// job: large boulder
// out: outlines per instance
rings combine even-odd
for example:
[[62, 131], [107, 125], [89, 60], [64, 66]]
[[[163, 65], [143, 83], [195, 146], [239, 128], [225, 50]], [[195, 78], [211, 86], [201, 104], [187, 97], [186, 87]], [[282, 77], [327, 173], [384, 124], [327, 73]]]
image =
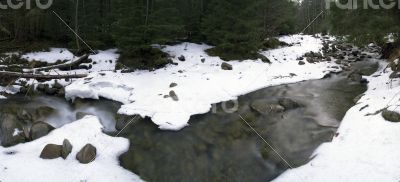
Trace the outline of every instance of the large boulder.
[[68, 139], [64, 139], [62, 147], [61, 155], [63, 159], [66, 159], [68, 156], [72, 151], [73, 146], [72, 145]]
[[40, 155], [40, 158], [45, 159], [54, 159], [58, 158], [62, 156], [62, 150], [63, 146], [54, 144], [49, 144], [45, 146]]
[[79, 162], [83, 164], [87, 164], [95, 160], [97, 154], [97, 150], [94, 146], [90, 144], [87, 144], [77, 153], [76, 158]]
[[279, 104], [285, 108], [285, 110], [289, 110], [294, 109], [301, 107], [301, 105], [293, 100], [288, 98], [280, 98], [278, 101]]
[[384, 111], [383, 109], [382, 115], [385, 120], [393, 122], [400, 122], [400, 113], [394, 111], [390, 111], [386, 109]]
[[0, 121], [1, 145], [5, 147], [7, 147], [15, 145], [20, 143], [25, 142], [25, 138], [23, 136], [23, 130], [22, 126], [18, 121], [17, 117], [15, 115], [4, 113], [5, 114], [0, 114]]
[[44, 122], [37, 122], [33, 124], [30, 131], [30, 139], [33, 140], [34, 140], [47, 135], [49, 133], [54, 129], [55, 129], [54, 127]]
[[272, 113], [277, 113], [282, 112], [286, 109], [284, 107], [278, 104], [270, 103], [268, 101], [262, 100], [254, 100], [250, 105], [251, 108], [261, 114], [266, 115]]

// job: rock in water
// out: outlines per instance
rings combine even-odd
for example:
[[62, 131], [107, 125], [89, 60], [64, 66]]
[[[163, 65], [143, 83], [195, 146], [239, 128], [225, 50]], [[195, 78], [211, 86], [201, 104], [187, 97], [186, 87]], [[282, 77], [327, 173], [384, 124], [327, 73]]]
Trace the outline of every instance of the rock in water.
[[286, 109], [284, 110], [288, 110], [295, 109], [301, 107], [301, 105], [291, 99], [287, 98], [282, 98], [280, 99], [279, 99], [278, 103]]
[[221, 68], [224, 70], [233, 70], [233, 69], [232, 65], [229, 64], [224, 62], [224, 63], [221, 64]]
[[178, 60], [181, 61], [185, 61], [186, 59], [184, 58], [186, 57], [182, 55], [178, 57]]
[[51, 144], [49, 144], [45, 146], [40, 155], [40, 158], [45, 159], [54, 159], [58, 158], [62, 156], [62, 150], [63, 146], [59, 145]]
[[94, 146], [90, 144], [87, 144], [77, 153], [76, 158], [79, 162], [83, 164], [87, 164], [95, 160], [97, 154], [97, 150]]
[[175, 101], [179, 101], [179, 98], [178, 97], [174, 91], [170, 91], [169, 94], [170, 97]]
[[23, 131], [22, 127], [18, 122], [16, 116], [15, 116], [11, 114], [1, 114], [0, 116], [0, 120], [1, 126], [0, 124], [1, 142], [2, 146], [7, 147], [15, 145], [21, 143], [25, 141], [24, 136], [16, 132], [19, 131]]
[[278, 104], [273, 104], [266, 102], [268, 101], [260, 100], [255, 100], [257, 101], [253, 101], [250, 105], [251, 108], [261, 114], [265, 114], [264, 115], [271, 113], [277, 113], [282, 112], [286, 109], [284, 107]]
[[34, 124], [33, 124], [30, 131], [30, 139], [33, 140], [34, 140], [47, 135], [49, 133], [54, 129], [54, 127], [44, 122], [38, 122]]
[[400, 113], [394, 112], [395, 111], [390, 111], [386, 109], [384, 111], [383, 109], [382, 115], [385, 120], [393, 122], [400, 122]]
[[73, 147], [69, 140], [68, 139], [64, 139], [62, 147], [62, 150], [61, 154], [63, 155], [61, 155], [63, 159], [66, 159], [71, 152]]

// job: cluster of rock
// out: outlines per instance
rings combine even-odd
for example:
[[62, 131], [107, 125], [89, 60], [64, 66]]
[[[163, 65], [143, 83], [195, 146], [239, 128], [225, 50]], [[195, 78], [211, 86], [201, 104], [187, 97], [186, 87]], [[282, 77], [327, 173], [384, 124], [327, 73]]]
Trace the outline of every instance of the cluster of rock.
[[[67, 159], [67, 158], [72, 151], [73, 147], [69, 140], [65, 138], [62, 145], [52, 144], [47, 144], [43, 149], [40, 155], [40, 158], [45, 159], [55, 159], [60, 158]], [[91, 144], [87, 144], [76, 154], [76, 158], [80, 163], [85, 164], [87, 164], [95, 160], [97, 153], [97, 149]]]
[[[34, 85], [29, 85], [25, 83], [23, 83], [21, 84], [20, 93], [25, 94], [39, 93], [49, 95], [53, 95], [62, 97], [65, 96], [65, 87], [61, 84], [58, 82], [56, 80], [54, 84], [49, 84], [41, 83], [36, 85], [36, 87], [32, 86]], [[66, 81], [68, 81], [67, 79]]]
[[29, 111], [24, 109], [20, 111], [17, 107], [15, 111], [4, 111], [0, 112], [0, 131], [1, 135], [0, 137], [2, 146], [7, 147], [22, 143], [29, 141], [35, 140], [46, 135], [52, 131], [55, 128], [49, 124], [40, 120], [47, 116], [48, 116], [54, 112], [54, 109], [49, 107], [40, 107]]

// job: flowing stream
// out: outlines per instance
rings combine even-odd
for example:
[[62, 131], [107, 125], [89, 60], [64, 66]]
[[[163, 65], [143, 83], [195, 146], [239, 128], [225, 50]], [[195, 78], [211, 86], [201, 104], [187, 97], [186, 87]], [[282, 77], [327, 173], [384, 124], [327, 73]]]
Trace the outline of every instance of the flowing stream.
[[[134, 172], [146, 181], [160, 181], [164, 182], [185, 181], [270, 181], [289, 168], [288, 164], [283, 161], [282, 156], [293, 168], [309, 161], [313, 151], [322, 143], [331, 141], [346, 111], [354, 105], [353, 98], [366, 91], [366, 85], [359, 82], [350, 81], [347, 77], [350, 72], [343, 72], [321, 80], [304, 81], [300, 83], [270, 87], [239, 97], [239, 111], [232, 113], [224, 112], [221, 108], [223, 104], [217, 104], [215, 111], [200, 115], [192, 116], [189, 126], [179, 131], [161, 131], [148, 119], [140, 119], [128, 126], [119, 136], [128, 138], [131, 143], [129, 151], [120, 157], [122, 167]], [[72, 104], [61, 98], [46, 96], [28, 98], [22, 95], [15, 95], [6, 100], [0, 100], [0, 112], [7, 112], [11, 110], [32, 110], [42, 107], [54, 108], [56, 110], [43, 114], [37, 114], [40, 119], [56, 127], [60, 127], [75, 120], [84, 114], [93, 114], [98, 116], [105, 127], [105, 132], [115, 136], [115, 114], [121, 104], [105, 100], [79, 100]], [[248, 106], [254, 101], [261, 100], [274, 103], [278, 98], [291, 98], [303, 106], [303, 107], [279, 113], [273, 113], [266, 115], [259, 114]], [[358, 69], [367, 74], [372, 74], [377, 68], [376, 62], [371, 61], [355, 62], [352, 69]], [[242, 120], [244, 119], [279, 153], [281, 157], [257, 136], [255, 132]]]

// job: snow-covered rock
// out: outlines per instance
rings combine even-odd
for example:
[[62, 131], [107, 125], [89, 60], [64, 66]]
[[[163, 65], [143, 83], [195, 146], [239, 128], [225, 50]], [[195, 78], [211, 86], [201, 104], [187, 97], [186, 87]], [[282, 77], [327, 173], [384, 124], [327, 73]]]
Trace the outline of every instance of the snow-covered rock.
[[[131, 115], [138, 115], [151, 117], [152, 121], [162, 129], [178, 130], [186, 126], [190, 116], [209, 112], [212, 104], [236, 99], [241, 95], [266, 87], [281, 84], [292, 83], [310, 79], [320, 79], [329, 72], [340, 70], [330, 67], [337, 64], [330, 62], [323, 62], [312, 64], [299, 65], [296, 59], [310, 51], [319, 52], [322, 47], [322, 40], [310, 36], [299, 35], [281, 37], [280, 40], [294, 45], [261, 53], [271, 60], [272, 64], [264, 63], [260, 60], [229, 61], [234, 70], [222, 70], [221, 65], [224, 61], [217, 57], [210, 57], [205, 52], [210, 46], [202, 44], [184, 43], [173, 46], [167, 46], [164, 51], [175, 57], [174, 62], [179, 65], [169, 65], [164, 68], [153, 71], [136, 71], [132, 73], [96, 72], [90, 74], [87, 79], [80, 79], [66, 87], [66, 97], [72, 99], [79, 97], [97, 99], [101, 97], [118, 101], [124, 104], [119, 111], [120, 114]], [[168, 86], [173, 82], [179, 85], [173, 89], [180, 101], [175, 101], [169, 97], [165, 97], [173, 90]], [[186, 58], [184, 62], [177, 60], [182, 55]]]
[[[58, 181], [62, 182], [77, 181], [102, 181], [106, 182], [113, 181], [142, 181], [138, 176], [126, 170], [119, 166], [118, 156], [127, 151], [129, 147], [129, 140], [122, 138], [112, 137], [102, 133], [102, 126], [96, 116], [88, 116], [84, 118], [55, 130], [46, 136], [28, 143], [18, 145], [13, 147], [7, 148], [0, 147], [0, 181], [34, 181], [51, 182]], [[47, 144], [53, 144], [62, 145], [65, 138], [68, 139], [73, 146], [72, 152], [66, 160], [59, 158], [51, 160], [46, 160], [39, 158], [42, 150]], [[78, 151], [88, 142], [97, 147], [97, 155], [95, 160], [89, 164], [81, 164], [75, 158]]]
[[322, 181], [333, 181], [374, 182], [374, 181], [397, 182], [400, 178], [400, 139], [400, 123], [396, 123], [385, 120], [382, 116], [381, 111], [386, 108], [392, 111], [400, 112], [400, 79], [389, 80], [390, 70], [385, 70], [386, 64], [381, 63], [380, 70], [371, 76], [366, 77], [369, 82], [368, 90], [363, 97], [359, 100], [357, 105], [351, 108], [346, 114], [337, 133], [332, 142], [321, 145], [313, 154], [313, 159], [305, 165], [295, 169], [287, 171], [275, 180], [276, 182], [299, 181], [319, 182]]

